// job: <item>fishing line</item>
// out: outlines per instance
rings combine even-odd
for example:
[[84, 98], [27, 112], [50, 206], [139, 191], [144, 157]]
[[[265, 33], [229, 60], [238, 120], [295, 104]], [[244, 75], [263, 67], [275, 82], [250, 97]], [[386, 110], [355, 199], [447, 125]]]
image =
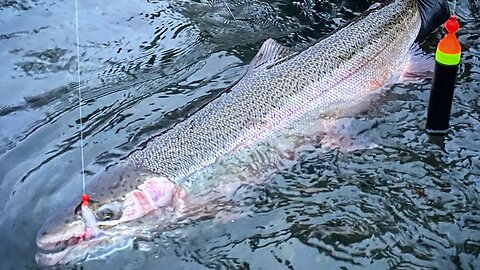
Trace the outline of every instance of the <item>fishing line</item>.
[[234, 20], [236, 20], [236, 19], [228, 5], [226, 1], [227, 0], [222, 0], [224, 4]]
[[84, 153], [83, 130], [83, 124], [82, 103], [81, 88], [80, 65], [79, 40], [79, 31], [78, 8], [78, 0], [75, 0], [75, 11], [76, 33], [76, 39], [77, 61], [77, 68], [78, 90], [78, 94], [79, 104], [78, 108], [79, 114], [80, 139], [81, 162], [81, 166], [82, 186], [83, 194], [86, 194], [85, 180], [85, 176]]

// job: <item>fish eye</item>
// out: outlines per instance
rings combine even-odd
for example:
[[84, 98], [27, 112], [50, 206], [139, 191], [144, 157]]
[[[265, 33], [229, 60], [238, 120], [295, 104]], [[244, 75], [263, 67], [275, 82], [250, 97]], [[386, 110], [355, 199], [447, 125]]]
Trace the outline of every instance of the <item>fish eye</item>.
[[110, 220], [113, 216], [113, 212], [109, 209], [106, 209], [106, 210], [102, 212], [102, 216], [100, 218], [101, 220], [106, 221]]
[[119, 219], [121, 217], [121, 213], [120, 209], [117, 204], [105, 204], [98, 208], [95, 212], [95, 213], [97, 217], [100, 221], [106, 221]]

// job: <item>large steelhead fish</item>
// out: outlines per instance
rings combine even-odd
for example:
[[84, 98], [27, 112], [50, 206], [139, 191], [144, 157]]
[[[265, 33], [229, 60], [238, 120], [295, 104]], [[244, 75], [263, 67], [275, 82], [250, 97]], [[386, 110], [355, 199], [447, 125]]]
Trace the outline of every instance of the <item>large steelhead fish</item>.
[[139, 233], [151, 230], [159, 230], [182, 220], [189, 212], [205, 211], [205, 206], [210, 206], [216, 190], [229, 185], [225, 182], [246, 166], [252, 171], [261, 171], [278, 161], [277, 157], [302, 146], [302, 140], [309, 137], [309, 130], [316, 120], [334, 110], [338, 112], [356, 104], [365, 96], [387, 82], [398, 68], [402, 67], [421, 26], [421, 21], [417, 0], [395, 0], [372, 9], [356, 20], [302, 52], [294, 53], [270, 39], [265, 42], [251, 63], [245, 76], [222, 95], [168, 131], [149, 140], [142, 149], [133, 152], [118, 164], [99, 174], [88, 183], [87, 191], [93, 199], [89, 208], [79, 206], [79, 199], [74, 200], [42, 227], [37, 236], [37, 246], [52, 253], [37, 253], [36, 260], [39, 265], [63, 264], [83, 258], [91, 251], [107, 249], [122, 239], [134, 238]]

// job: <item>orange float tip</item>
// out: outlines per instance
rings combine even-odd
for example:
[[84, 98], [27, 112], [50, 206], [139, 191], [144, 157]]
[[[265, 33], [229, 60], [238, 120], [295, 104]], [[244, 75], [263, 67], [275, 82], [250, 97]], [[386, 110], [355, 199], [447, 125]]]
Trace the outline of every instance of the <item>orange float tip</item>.
[[455, 16], [451, 16], [444, 25], [448, 33], [439, 43], [437, 47], [436, 56], [436, 60], [440, 63], [446, 65], [457, 65], [460, 63], [461, 53], [461, 47], [460, 43], [457, 38], [455, 33], [459, 30], [459, 25], [458, 21]]

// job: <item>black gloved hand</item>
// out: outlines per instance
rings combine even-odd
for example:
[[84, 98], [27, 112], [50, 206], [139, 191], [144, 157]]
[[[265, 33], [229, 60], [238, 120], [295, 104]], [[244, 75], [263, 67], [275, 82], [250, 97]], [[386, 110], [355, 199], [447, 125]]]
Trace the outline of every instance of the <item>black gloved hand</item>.
[[423, 42], [431, 32], [442, 24], [450, 17], [450, 13], [448, 4], [447, 0], [418, 0], [422, 24], [418, 36], [417, 34], [416, 42]]

